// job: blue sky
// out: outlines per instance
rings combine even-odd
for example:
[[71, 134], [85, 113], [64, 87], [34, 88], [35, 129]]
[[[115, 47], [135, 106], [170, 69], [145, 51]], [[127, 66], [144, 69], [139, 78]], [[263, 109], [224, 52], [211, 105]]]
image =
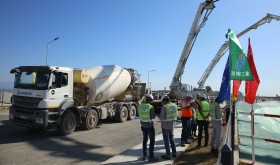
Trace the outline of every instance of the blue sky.
[[[147, 83], [149, 70], [157, 70], [149, 74], [153, 89], [161, 89], [169, 87], [198, 7], [203, 0], [103, 0], [68, 1], [64, 0], [59, 1], [51, 0], [46, 1], [30, 0], [0, 0], [0, 82], [13, 81], [13, 76], [9, 72], [11, 68], [23, 65], [45, 65], [45, 60], [47, 43], [57, 37], [61, 38], [49, 45], [48, 64], [78, 68], [87, 68], [93, 66], [112, 64], [135, 69], [141, 74], [140, 80]], [[226, 41], [225, 35], [229, 27], [237, 34], [269, 13], [280, 15], [280, 0], [257, 0], [236, 0], [232, 1], [219, 0], [216, 5], [205, 26], [201, 31], [187, 62], [181, 82], [197, 87], [197, 83], [222, 44]], [[280, 60], [278, 35], [280, 34], [280, 22], [274, 20], [270, 24], [266, 24], [246, 34], [239, 40], [245, 52], [247, 52], [247, 41], [250, 36], [255, 62], [261, 81], [258, 92], [259, 95], [273, 95], [280, 94], [278, 70]], [[223, 72], [228, 54], [227, 52], [214, 69], [205, 84], [211, 86], [215, 89], [219, 89]], [[244, 85], [239, 89], [244, 92]]]

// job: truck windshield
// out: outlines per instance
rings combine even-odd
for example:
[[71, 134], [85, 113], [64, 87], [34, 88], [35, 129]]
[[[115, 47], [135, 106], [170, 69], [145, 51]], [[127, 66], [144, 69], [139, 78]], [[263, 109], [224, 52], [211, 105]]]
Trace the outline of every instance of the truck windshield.
[[46, 90], [48, 87], [49, 80], [50, 74], [50, 72], [42, 71], [21, 71], [16, 74], [16, 77], [14, 85], [15, 88], [31, 89], [42, 90]]

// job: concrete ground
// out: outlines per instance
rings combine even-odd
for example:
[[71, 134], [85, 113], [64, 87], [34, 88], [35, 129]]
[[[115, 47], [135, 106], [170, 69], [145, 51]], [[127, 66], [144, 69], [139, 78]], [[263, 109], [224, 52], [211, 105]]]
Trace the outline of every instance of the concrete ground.
[[[165, 154], [164, 144], [163, 140], [162, 135], [161, 133], [156, 136], [155, 149], [154, 154], [155, 152], [155, 156], [160, 158], [160, 160], [156, 162], [152, 162], [144, 161], [142, 159], [142, 143], [141, 143], [126, 151], [107, 160], [101, 163], [101, 164], [112, 165], [119, 165], [117, 164], [126, 165], [130, 164], [137, 165], [147, 164], [156, 165], [163, 165], [161, 164], [168, 165], [186, 165], [190, 164], [203, 165], [216, 164], [218, 159], [218, 154], [216, 153], [211, 153], [211, 149], [210, 146], [198, 148], [196, 148], [197, 143], [195, 139], [191, 144], [186, 144], [186, 146], [181, 148], [180, 143], [181, 131], [182, 127], [180, 122], [178, 122], [176, 128], [175, 126], [174, 134], [177, 152], [177, 158], [175, 159], [168, 160], [164, 160], [159, 157], [164, 154]], [[209, 132], [211, 138], [211, 127]]]
[[[176, 159], [166, 160], [161, 159], [160, 156], [165, 154], [164, 142], [163, 141], [162, 133], [157, 134], [156, 136], [155, 149], [154, 154], [155, 152], [155, 156], [160, 158], [160, 160], [156, 162], [152, 162], [144, 161], [142, 159], [142, 143], [140, 143], [133, 147], [127, 150], [100, 163], [101, 164], [117, 165], [118, 164], [136, 164], [134, 165], [141, 164], [150, 164], [154, 165], [165, 164], [165, 165], [170, 164], [178, 165], [189, 164], [198, 164], [202, 165], [211, 164], [216, 164], [218, 156], [217, 154], [210, 153], [210, 149], [209, 145], [208, 147], [195, 148], [196, 144], [197, 144], [195, 140], [189, 145], [185, 144], [187, 145], [185, 147], [181, 147], [180, 144], [181, 132], [182, 128], [180, 120], [178, 120], [177, 124], [174, 130], [174, 136], [176, 145], [177, 153], [177, 157]], [[7, 112], [7, 108], [2, 107], [2, 111], [0, 108], [0, 111], [8, 113]], [[210, 132], [209, 130], [211, 138], [211, 129]]]
[[[107, 160], [101, 163], [101, 164], [112, 165], [122, 164], [123, 165], [129, 164], [138, 165], [147, 164], [156, 165], [160, 165], [164, 164], [166, 165], [173, 164], [174, 160], [175, 159], [167, 160], [161, 159], [160, 157], [165, 154], [165, 150], [164, 145], [162, 134], [161, 133], [155, 136], [155, 144], [154, 155], [160, 159], [160, 160], [156, 162], [152, 162], [144, 161], [142, 159], [142, 143], [141, 143], [126, 151]], [[180, 122], [178, 122], [177, 125], [174, 130], [174, 136], [176, 147], [177, 152], [177, 156], [181, 155], [188, 147], [190, 145], [186, 144], [185, 148], [180, 146], [181, 132], [182, 127]]]

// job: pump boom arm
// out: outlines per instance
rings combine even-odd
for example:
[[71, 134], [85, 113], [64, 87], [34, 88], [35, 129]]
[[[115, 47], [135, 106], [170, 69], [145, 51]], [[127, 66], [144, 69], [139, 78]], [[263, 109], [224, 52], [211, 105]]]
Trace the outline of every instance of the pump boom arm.
[[[216, 2], [217, 1], [209, 0], [204, 1], [206, 2], [201, 3], [199, 7], [194, 20], [191, 28], [186, 42], [179, 61], [174, 75], [170, 87], [172, 89], [179, 87], [181, 87], [181, 77], [184, 71], [185, 65], [198, 34], [200, 30], [205, 24], [209, 15], [215, 7], [214, 2]], [[204, 11], [205, 10], [206, 10], [205, 15], [202, 21], [200, 22], [201, 17]]]
[[[220, 48], [219, 50], [213, 59], [204, 73], [198, 82], [199, 88], [204, 88], [205, 81], [206, 81], [216, 64], [218, 63], [221, 58], [226, 52], [228, 50], [229, 44], [227, 40]], [[237, 33], [237, 38], [238, 38], [242, 36], [246, 33], [253, 29], [257, 29], [260, 26], [266, 23], [270, 23], [272, 19], [274, 19], [278, 21], [280, 20], [280, 16], [275, 15], [271, 14], [268, 13], [267, 15], [254, 24], [249, 27], [238, 34]]]

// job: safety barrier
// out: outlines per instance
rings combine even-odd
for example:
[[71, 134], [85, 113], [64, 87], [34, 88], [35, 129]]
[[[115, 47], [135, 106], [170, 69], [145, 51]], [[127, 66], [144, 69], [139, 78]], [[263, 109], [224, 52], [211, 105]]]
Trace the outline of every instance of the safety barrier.
[[245, 135], [238, 135], [241, 137], [246, 137], [251, 139], [252, 141], [252, 164], [256, 163], [255, 162], [255, 145], [254, 141], [255, 139], [260, 140], [267, 141], [265, 142], [279, 143], [280, 145], [280, 141], [278, 140], [268, 139], [255, 137], [254, 120], [254, 116], [260, 116], [276, 118], [280, 118], [280, 115], [268, 114], [254, 113], [253, 104], [252, 107], [251, 112], [239, 112], [240, 114], [244, 114], [251, 115], [251, 136]]
[[[278, 140], [268, 139], [262, 138], [254, 137], [254, 139], [259, 140], [260, 140], [268, 142], [276, 143], [280, 144], [280, 141]], [[251, 138], [251, 136], [247, 135], [238, 135], [241, 137]]]
[[[271, 117], [280, 118], [280, 115], [268, 114], [254, 113], [255, 116], [260, 116]], [[251, 115], [251, 113], [249, 112], [239, 112], [240, 114], [244, 114]]]
[[[260, 116], [269, 117], [276, 118], [280, 118], [280, 115], [270, 114], [264, 114], [258, 113], [254, 113], [254, 116]], [[280, 144], [280, 141], [278, 140], [269, 139], [254, 137], [254, 139], [261, 140], [268, 142], [276, 143]], [[243, 114], [250, 115], [252, 114], [249, 112], [239, 112], [239, 114]], [[251, 136], [247, 135], [241, 135], [240, 136], [249, 138], [253, 138]]]

